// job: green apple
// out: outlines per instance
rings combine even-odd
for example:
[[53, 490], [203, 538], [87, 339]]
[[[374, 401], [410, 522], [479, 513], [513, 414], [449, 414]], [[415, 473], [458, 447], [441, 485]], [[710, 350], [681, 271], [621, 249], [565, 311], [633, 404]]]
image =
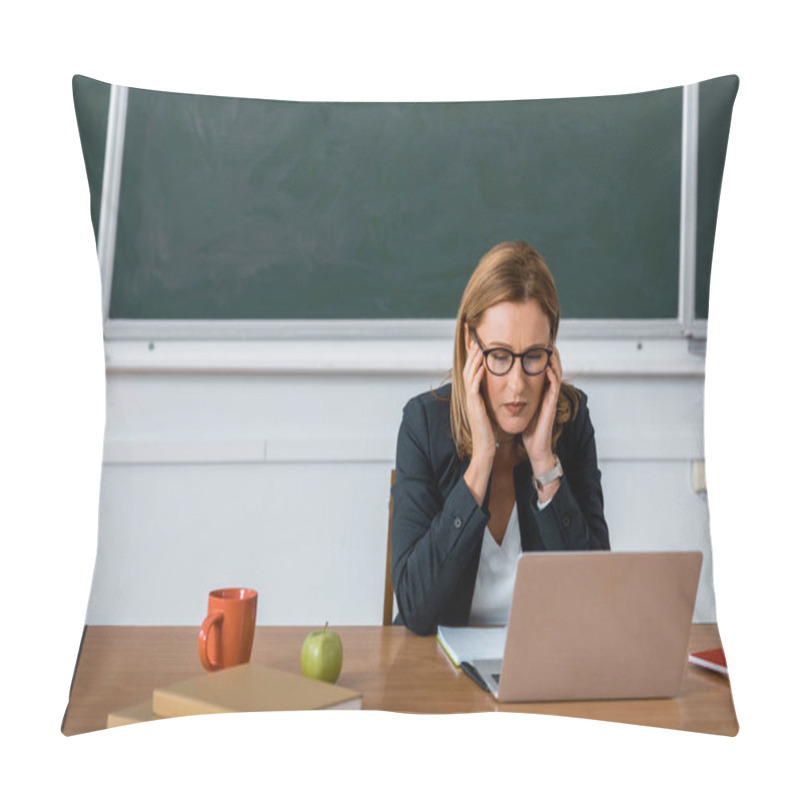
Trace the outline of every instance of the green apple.
[[335, 683], [340, 675], [343, 658], [343, 650], [340, 636], [334, 631], [329, 629], [327, 621], [324, 629], [310, 632], [303, 643], [301, 653], [301, 672], [305, 677]]

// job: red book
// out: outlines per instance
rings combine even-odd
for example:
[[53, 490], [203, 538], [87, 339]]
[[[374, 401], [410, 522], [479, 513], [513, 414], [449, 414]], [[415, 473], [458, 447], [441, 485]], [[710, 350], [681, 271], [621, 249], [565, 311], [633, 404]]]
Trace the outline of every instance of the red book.
[[727, 676], [728, 674], [726, 659], [722, 647], [718, 648], [690, 653], [689, 658], [690, 663], [696, 664], [701, 667], [715, 671]]

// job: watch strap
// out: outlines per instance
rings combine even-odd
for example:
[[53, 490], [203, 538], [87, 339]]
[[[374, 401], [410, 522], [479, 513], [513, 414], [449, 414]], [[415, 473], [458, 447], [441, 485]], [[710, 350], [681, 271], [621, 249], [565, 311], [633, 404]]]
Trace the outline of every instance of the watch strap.
[[537, 489], [541, 490], [554, 481], [563, 476], [563, 469], [560, 460], [556, 454], [555, 459], [555, 466], [540, 476], [534, 476], [534, 484]]

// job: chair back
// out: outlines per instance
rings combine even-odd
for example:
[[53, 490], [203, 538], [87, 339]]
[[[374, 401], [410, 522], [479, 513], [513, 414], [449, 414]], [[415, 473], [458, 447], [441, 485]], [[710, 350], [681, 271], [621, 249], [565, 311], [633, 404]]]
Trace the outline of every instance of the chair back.
[[393, 504], [391, 490], [394, 484], [395, 478], [395, 469], [391, 471], [390, 485], [388, 526], [385, 577], [385, 583], [383, 613], [383, 625], [392, 625], [394, 602], [394, 595], [391, 577], [391, 543], [392, 521]]

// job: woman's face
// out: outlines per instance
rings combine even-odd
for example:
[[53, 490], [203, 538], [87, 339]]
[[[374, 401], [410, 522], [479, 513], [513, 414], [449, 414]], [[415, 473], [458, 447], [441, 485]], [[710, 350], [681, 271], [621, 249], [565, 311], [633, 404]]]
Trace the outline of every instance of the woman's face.
[[[483, 392], [488, 412], [494, 426], [507, 434], [523, 434], [538, 410], [547, 380], [546, 371], [536, 376], [529, 376], [522, 370], [521, 358], [516, 358], [509, 373], [498, 377], [484, 368]], [[515, 353], [524, 353], [534, 347], [551, 347], [550, 324], [538, 302], [534, 299], [521, 303], [503, 302], [491, 307], [484, 313], [476, 331], [484, 350], [495, 347], [503, 347]], [[475, 341], [470, 338], [471, 346], [476, 347]]]

